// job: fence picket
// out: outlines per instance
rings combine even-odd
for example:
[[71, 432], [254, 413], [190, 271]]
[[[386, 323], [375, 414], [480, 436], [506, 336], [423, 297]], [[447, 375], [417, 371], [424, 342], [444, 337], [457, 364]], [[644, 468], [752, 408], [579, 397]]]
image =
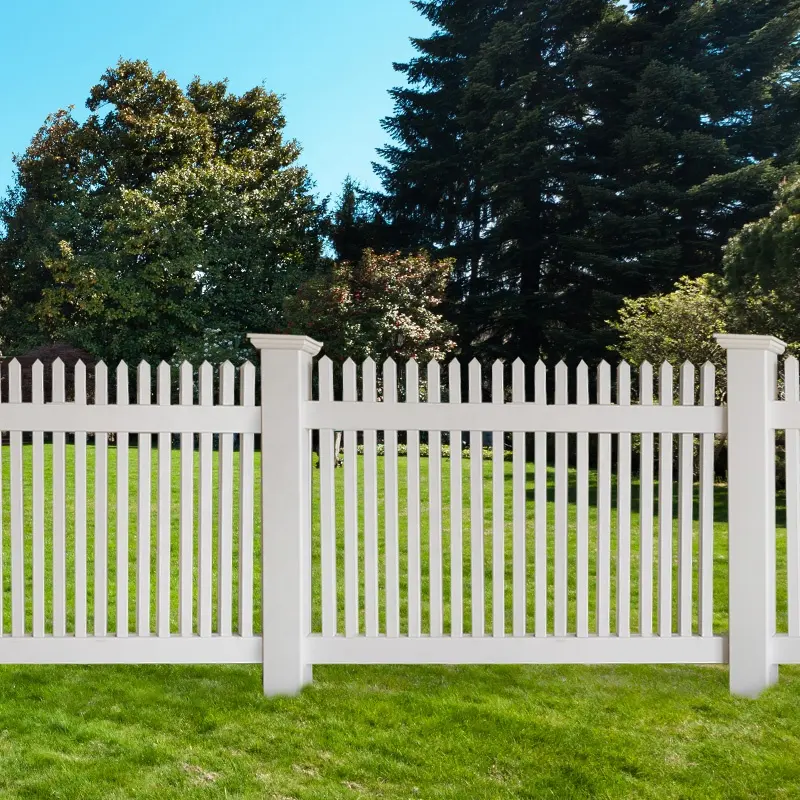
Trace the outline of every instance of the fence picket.
[[[589, 446], [589, 432], [578, 432], [576, 436], [577, 441], [576, 464], [576, 604], [576, 631], [578, 637], [588, 637], [589, 633]], [[589, 406], [589, 376], [587, 364], [582, 360], [577, 367], [577, 405]]]
[[[233, 620], [232, 603], [233, 575], [233, 433], [224, 433], [219, 435], [218, 464], [219, 485], [218, 498], [217, 608], [218, 614], [217, 629], [220, 636], [232, 636]], [[219, 406], [234, 406], [234, 393], [235, 373], [233, 365], [230, 361], [226, 361], [220, 366]]]
[[[618, 479], [617, 502], [617, 635], [625, 638], [630, 635], [630, 568], [631, 546], [630, 532], [631, 508], [631, 433], [622, 431], [618, 436]], [[617, 380], [617, 403], [621, 406], [629, 406], [631, 401], [630, 366], [625, 360], [618, 365]]]
[[[513, 621], [512, 632], [515, 637], [523, 637], [526, 633], [527, 590], [526, 549], [526, 454], [525, 433], [515, 431], [512, 435], [513, 458], [512, 465], [512, 590], [513, 597], [512, 616]], [[512, 364], [512, 403], [525, 403], [525, 365], [518, 357]]]
[[[484, 551], [484, 520], [482, 431], [471, 430], [469, 434], [470, 448], [470, 521], [471, 607], [472, 637], [484, 637], [485, 598], [484, 577], [485, 564]], [[482, 403], [482, 387], [481, 364], [474, 358], [468, 365], [469, 402], [475, 404]]]
[[[253, 601], [254, 489], [255, 472], [254, 463], [254, 433], [240, 433], [240, 445], [239, 464], [240, 468], [239, 523], [239, 618], [238, 631], [240, 636], [250, 638], [253, 634]], [[250, 408], [255, 406], [255, 383], [256, 373], [255, 366], [247, 360], [239, 369], [239, 403], [241, 407]], [[335, 631], [335, 584], [333, 610]]]
[[[172, 447], [171, 434], [167, 432], [158, 432], [157, 513], [156, 566], [156, 632], [159, 637], [166, 637], [170, 635], [171, 545], [171, 494]], [[168, 407], [171, 403], [171, 371], [169, 363], [162, 361], [157, 368], [157, 379], [158, 405]]]
[[[53, 474], [52, 483], [52, 515], [53, 533], [52, 552], [53, 604], [53, 636], [62, 637], [66, 635], [66, 501], [66, 437], [63, 431], [53, 432], [52, 443]], [[52, 401], [56, 404], [63, 404], [65, 400], [65, 370], [63, 361], [58, 357], [52, 364]]]
[[[429, 460], [429, 586], [430, 636], [441, 637], [443, 632], [442, 550], [442, 489], [441, 466], [441, 431], [429, 431], [428, 436]], [[441, 399], [440, 376], [440, 366], [438, 361], [432, 359], [427, 366], [427, 403], [439, 403]]]
[[[693, 462], [694, 434], [680, 434], [678, 522], [679, 535], [678, 558], [678, 633], [682, 636], [690, 636], [692, 632], [692, 587], [693, 505], [693, 487], [694, 469]], [[680, 394], [681, 404], [685, 406], [694, 405], [695, 379], [695, 367], [686, 361], [680, 368]]]
[[[5, 556], [5, 548], [4, 544], [5, 534], [5, 530], [4, 517], [6, 512], [5, 493], [3, 484], [4, 478], [4, 467], [2, 453], [2, 447], [0, 446], [0, 585], [5, 587], [5, 570], [4, 566]], [[0, 638], [7, 633], [4, 621], [5, 611], [4, 590], [0, 594]], [[2, 413], [3, 396], [0, 391], [0, 413]], [[2, 444], [2, 431], [0, 431], [0, 445]]]
[[[327, 637], [337, 635], [337, 605], [336, 540], [336, 504], [334, 466], [335, 462], [334, 445], [334, 431], [330, 429], [320, 430], [320, 507], [322, 607], [322, 634]], [[323, 356], [318, 363], [320, 400], [332, 402], [334, 398], [333, 381], [333, 364], [330, 358]]]
[[[408, 575], [408, 631], [410, 637], [419, 637], [421, 632], [421, 573], [420, 554], [421, 550], [420, 531], [420, 481], [419, 430], [408, 430], [407, 435], [407, 509], [408, 531], [407, 541], [408, 551], [407, 561]], [[419, 400], [419, 372], [417, 362], [411, 358], [406, 365], [406, 402], [417, 404]]]
[[[673, 475], [672, 453], [673, 449], [673, 433], [659, 433], [659, 510], [658, 607], [658, 636], [667, 637], [671, 636], [672, 624], [672, 563], [673, 509], [672, 505]], [[662, 407], [673, 405], [673, 373], [671, 365], [665, 362], [660, 366], [659, 383], [659, 402]]]
[[[535, 526], [534, 535], [535, 615], [534, 628], [535, 636], [542, 637], [547, 635], [547, 467], [547, 432], [536, 431], [534, 445], [535, 451], [534, 500]], [[534, 368], [535, 404], [545, 406], [547, 402], [546, 383], [546, 367], [540, 359]]]
[[[95, 432], [95, 474], [94, 483], [95, 487], [94, 508], [95, 519], [94, 530], [94, 636], [105, 637], [108, 631], [108, 434], [103, 432]], [[108, 404], [108, 370], [106, 364], [100, 360], [95, 368], [94, 406], [104, 406]]]
[[[565, 636], [567, 631], [568, 592], [567, 582], [568, 564], [568, 494], [567, 433], [555, 433], [555, 552], [554, 575], [554, 635]], [[555, 405], [566, 405], [568, 397], [568, 372], [566, 364], [560, 360], [555, 366]]]
[[[399, 548], [398, 525], [398, 463], [397, 430], [384, 430], [385, 450], [384, 478], [385, 484], [385, 558], [386, 580], [386, 631], [388, 637], [398, 637], [400, 632], [399, 619]], [[397, 370], [395, 361], [390, 358], [384, 362], [382, 371], [384, 403], [392, 405], [397, 404]]]
[[[10, 490], [11, 576], [11, 609], [12, 613], [11, 628], [12, 636], [17, 637], [23, 636], [25, 632], [24, 539], [23, 532], [24, 507], [23, 478], [22, 431], [10, 431]], [[9, 403], [22, 403], [21, 373], [21, 367], [18, 359], [12, 359], [9, 365]]]
[[[129, 436], [127, 432], [116, 432], [116, 470], [117, 474], [116, 497], [116, 634], [119, 638], [127, 638], [129, 631], [129, 466]], [[129, 402], [128, 365], [123, 361], [118, 365], [116, 373], [117, 377], [116, 400], [117, 406], [127, 406]]]
[[[714, 434], [705, 433], [700, 435], [700, 473], [699, 494], [700, 498], [699, 557], [699, 572], [698, 617], [701, 636], [708, 637], [713, 636], [713, 591], [714, 545]], [[715, 373], [713, 364], [707, 362], [701, 367], [700, 378], [700, 396], [702, 405], [715, 406]], [[788, 573], [796, 582], [800, 576], [800, 553], [796, 553], [794, 562], [789, 562]], [[800, 615], [797, 607], [798, 599], [795, 593], [796, 635], [800, 635]], [[798, 502], [796, 491], [787, 492], [787, 539], [788, 537], [788, 502], [790, 493], [794, 503]], [[791, 385], [797, 385], [797, 374], [795, 361], [795, 379]], [[787, 430], [787, 466], [788, 464], [788, 434], [792, 432]], [[790, 484], [786, 485], [797, 487], [797, 483]]]
[[[45, 495], [44, 482], [44, 436], [42, 431], [33, 431], [32, 438], [32, 574], [33, 587], [32, 608], [33, 612], [32, 631], [34, 637], [42, 637], [45, 633], [45, 543], [44, 520]], [[44, 405], [43, 363], [37, 359], [32, 366], [32, 403]]]
[[[150, 433], [139, 433], [137, 450], [138, 466], [137, 508], [136, 598], [136, 630], [138, 636], [150, 636], [150, 584], [151, 562], [151, 459], [152, 436]], [[138, 405], [149, 405], [151, 401], [151, 370], [148, 362], [142, 361], [137, 370]]]
[[[74, 549], [75, 605], [74, 603], [75, 621], [74, 633], [76, 637], [85, 638], [87, 634], [87, 511], [86, 507], [87, 463], [86, 451], [87, 437], [86, 431], [79, 431], [74, 433], [74, 530], [75, 534]], [[86, 367], [80, 359], [74, 366], [74, 401], [76, 405], [86, 406]]]
[[[639, 513], [640, 523], [639, 570], [639, 635], [651, 637], [653, 621], [653, 561], [654, 477], [653, 452], [654, 438], [652, 433], [642, 433], [641, 438]], [[641, 406], [653, 406], [653, 372], [651, 363], [645, 361], [640, 365], [639, 388], [639, 400]]]
[[[181, 636], [191, 636], [193, 631], [193, 572], [194, 506], [194, 434], [182, 432], [180, 438], [179, 562], [179, 631]], [[194, 387], [193, 367], [185, 361], [180, 364], [179, 375], [179, 402], [181, 406], [189, 406], [193, 405]]]
[[[492, 431], [492, 614], [492, 636], [501, 637], [505, 635], [505, 507], [504, 484], [504, 431]], [[504, 366], [500, 360], [496, 360], [492, 367], [492, 402], [496, 404], [504, 404]]]
[[[213, 546], [212, 538], [213, 500], [213, 435], [209, 433], [199, 433], [198, 531], [198, 587], [197, 594], [198, 616], [198, 632], [201, 637], [208, 637], [212, 636]], [[205, 361], [199, 367], [199, 400], [201, 406], [209, 407], [213, 406], [213, 368], [209, 362]]]
[[[600, 637], [610, 635], [610, 604], [611, 582], [610, 560], [611, 546], [610, 534], [611, 520], [611, 436], [607, 433], [599, 433], [598, 438], [598, 455], [597, 460], [598, 504], [597, 509], [598, 531], [597, 578], [597, 632]], [[599, 405], [611, 405], [611, 382], [610, 365], [602, 360], [597, 371], [598, 390], [597, 401]]]
[[[379, 559], [378, 532], [377, 440], [377, 431], [364, 431], [364, 511], [364, 550], [365, 632], [367, 636], [377, 636], [379, 616], [379, 591], [378, 568]], [[373, 359], [367, 358], [362, 367], [362, 388], [364, 402], [377, 402], [377, 387], [376, 364]]]
[[[463, 485], [462, 431], [452, 429], [449, 433], [450, 455], [450, 563], [451, 599], [451, 636], [460, 638], [463, 634]], [[462, 399], [461, 388], [461, 369], [459, 361], [453, 358], [448, 367], [448, 403], [453, 404], [460, 404]]]
[[[349, 637], [356, 636], [359, 632], [359, 610], [358, 531], [357, 524], [358, 516], [356, 442], [357, 436], [356, 431], [344, 431], [344, 548], [345, 614], [345, 635]], [[343, 366], [343, 400], [353, 402], [357, 400], [356, 365], [352, 359], [347, 359]]]

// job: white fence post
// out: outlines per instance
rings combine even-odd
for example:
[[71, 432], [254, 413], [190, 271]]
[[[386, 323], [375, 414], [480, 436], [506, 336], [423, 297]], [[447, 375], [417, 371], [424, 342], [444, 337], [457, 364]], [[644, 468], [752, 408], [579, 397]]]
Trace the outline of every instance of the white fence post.
[[784, 352], [785, 344], [772, 336], [717, 334], [715, 338], [720, 346], [727, 350], [728, 462], [729, 584], [729, 644], [730, 688], [732, 693], [753, 697], [777, 680], [778, 669], [773, 656], [773, 637], [775, 630], [775, 431], [773, 426], [771, 404], [776, 398], [777, 374], [777, 356]]
[[250, 341], [261, 353], [261, 397], [262, 543], [263, 686], [265, 695], [293, 695], [311, 680], [312, 670], [306, 659], [305, 646], [308, 633], [310, 576], [310, 433], [305, 427], [303, 403], [311, 398], [312, 359], [320, 350], [321, 344], [305, 336], [248, 334]]

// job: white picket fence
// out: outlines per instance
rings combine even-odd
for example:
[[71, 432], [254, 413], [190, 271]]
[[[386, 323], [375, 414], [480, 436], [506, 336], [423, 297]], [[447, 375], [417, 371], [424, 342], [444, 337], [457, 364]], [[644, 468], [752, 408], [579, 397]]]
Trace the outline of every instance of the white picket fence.
[[[178, 404], [172, 404], [171, 369], [159, 365], [154, 393], [148, 364], [137, 367], [137, 403], [129, 404], [128, 367], [122, 363], [115, 373], [116, 403], [109, 403], [107, 369], [97, 365], [93, 404], [86, 401], [86, 368], [76, 366], [74, 398], [66, 403], [64, 367], [55, 362], [51, 402], [44, 402], [42, 365], [33, 367], [33, 402], [21, 402], [20, 364], [9, 366], [9, 397], [0, 404], [0, 430], [9, 433], [8, 485], [0, 493], [10, 530], [0, 541], [9, 550], [10, 628], [0, 630], [0, 663], [263, 663], [265, 693], [293, 693], [310, 680], [313, 663], [730, 663], [731, 690], [752, 696], [777, 678], [777, 663], [800, 663], [800, 377], [795, 359], [785, 360], [785, 400], [776, 401], [777, 359], [784, 345], [771, 337], [718, 337], [728, 352], [727, 405], [716, 405], [714, 367], [682, 365], [676, 380], [671, 365], [609, 368], [533, 367], [533, 396], [526, 396], [525, 365], [495, 363], [485, 381], [477, 361], [466, 365], [468, 393], [462, 398], [462, 365], [437, 363], [405, 365], [345, 362], [339, 373], [327, 357], [313, 363], [321, 345], [303, 336], [250, 335], [261, 356], [260, 405], [256, 406], [255, 367], [222, 365], [216, 373], [209, 364], [180, 367]], [[729, 592], [715, 607], [714, 440], [728, 437], [728, 546]], [[775, 430], [786, 430], [786, 587], [776, 580]], [[786, 588], [788, 633], [776, 634], [776, 602]], [[335, 470], [334, 431], [344, 431], [344, 469]], [[130, 434], [137, 435], [135, 460], [128, 458]], [[255, 436], [260, 435], [261, 469], [258, 476]], [[319, 441], [318, 459], [310, 450], [315, 430]], [[180, 440], [173, 464], [173, 434]]]

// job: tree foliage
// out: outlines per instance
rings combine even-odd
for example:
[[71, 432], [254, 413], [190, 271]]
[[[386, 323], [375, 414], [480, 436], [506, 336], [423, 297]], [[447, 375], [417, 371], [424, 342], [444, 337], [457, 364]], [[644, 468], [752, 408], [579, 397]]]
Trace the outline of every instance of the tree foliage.
[[330, 273], [314, 276], [301, 286], [296, 295], [288, 300], [285, 307], [289, 333], [302, 333], [323, 341], [325, 354], [338, 361], [350, 357], [358, 362], [369, 357], [380, 362], [389, 357], [400, 359], [415, 358], [419, 360], [441, 359], [454, 348], [451, 326], [442, 318], [441, 310], [450, 264], [446, 261], [434, 261], [425, 253], [407, 256], [398, 253], [376, 254], [367, 248], [359, 262], [337, 262]]
[[722, 271], [722, 249], [730, 234], [767, 212], [775, 186], [793, 169], [800, 132], [799, 3], [795, 0], [702, 0], [638, 0], [624, 6], [611, 0], [419, 0], [415, 5], [436, 28], [430, 38], [413, 40], [418, 56], [396, 67], [410, 85], [393, 90], [394, 113], [383, 125], [394, 141], [380, 152], [386, 162], [376, 167], [384, 188], [383, 209], [405, 247], [427, 246], [453, 259], [447, 315], [458, 324], [460, 349], [468, 356], [595, 356], [613, 342], [616, 331], [607, 324], [624, 298], [667, 292], [683, 274], [693, 278]]
[[800, 178], [785, 184], [779, 192], [777, 205], [769, 215], [744, 227], [727, 245], [724, 256], [726, 289], [733, 314], [737, 321], [737, 332], [748, 332], [774, 335], [785, 340], [795, 355], [800, 351]]
[[300, 148], [283, 138], [284, 121], [278, 96], [258, 87], [239, 96], [229, 93], [225, 82], [205, 83], [196, 78], [185, 91], [163, 73], [155, 73], [145, 61], [120, 61], [91, 89], [87, 105], [91, 115], [80, 125], [69, 109], [52, 114], [17, 161], [16, 185], [0, 209], [6, 233], [0, 244], [0, 333], [5, 351], [20, 351], [42, 340], [65, 340], [107, 359], [237, 358], [249, 353], [243, 333], [275, 330], [283, 324], [282, 302], [316, 266], [320, 255], [320, 220], [306, 171], [296, 163]]
[[729, 324], [729, 312], [724, 300], [720, 295], [719, 277], [708, 273], [698, 278], [681, 277], [670, 292], [642, 298], [625, 298], [616, 318], [609, 323], [619, 334], [618, 352], [634, 366], [647, 361], [657, 366], [665, 361], [675, 365], [688, 361], [698, 367], [708, 361], [721, 370], [725, 365], [725, 353], [713, 340], [713, 334], [727, 332]]

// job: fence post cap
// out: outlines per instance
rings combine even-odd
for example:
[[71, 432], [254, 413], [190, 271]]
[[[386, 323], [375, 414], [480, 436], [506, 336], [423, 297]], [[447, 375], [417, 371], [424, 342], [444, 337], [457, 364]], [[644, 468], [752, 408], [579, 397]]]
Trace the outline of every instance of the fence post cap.
[[719, 346], [727, 350], [761, 350], [780, 355], [786, 350], [786, 343], [775, 337], [767, 335], [729, 334], [713, 334], [714, 338]]
[[313, 356], [317, 355], [323, 345], [319, 342], [309, 337], [300, 335], [266, 334], [248, 333], [247, 337], [256, 349], [263, 350], [287, 350], [304, 352]]

